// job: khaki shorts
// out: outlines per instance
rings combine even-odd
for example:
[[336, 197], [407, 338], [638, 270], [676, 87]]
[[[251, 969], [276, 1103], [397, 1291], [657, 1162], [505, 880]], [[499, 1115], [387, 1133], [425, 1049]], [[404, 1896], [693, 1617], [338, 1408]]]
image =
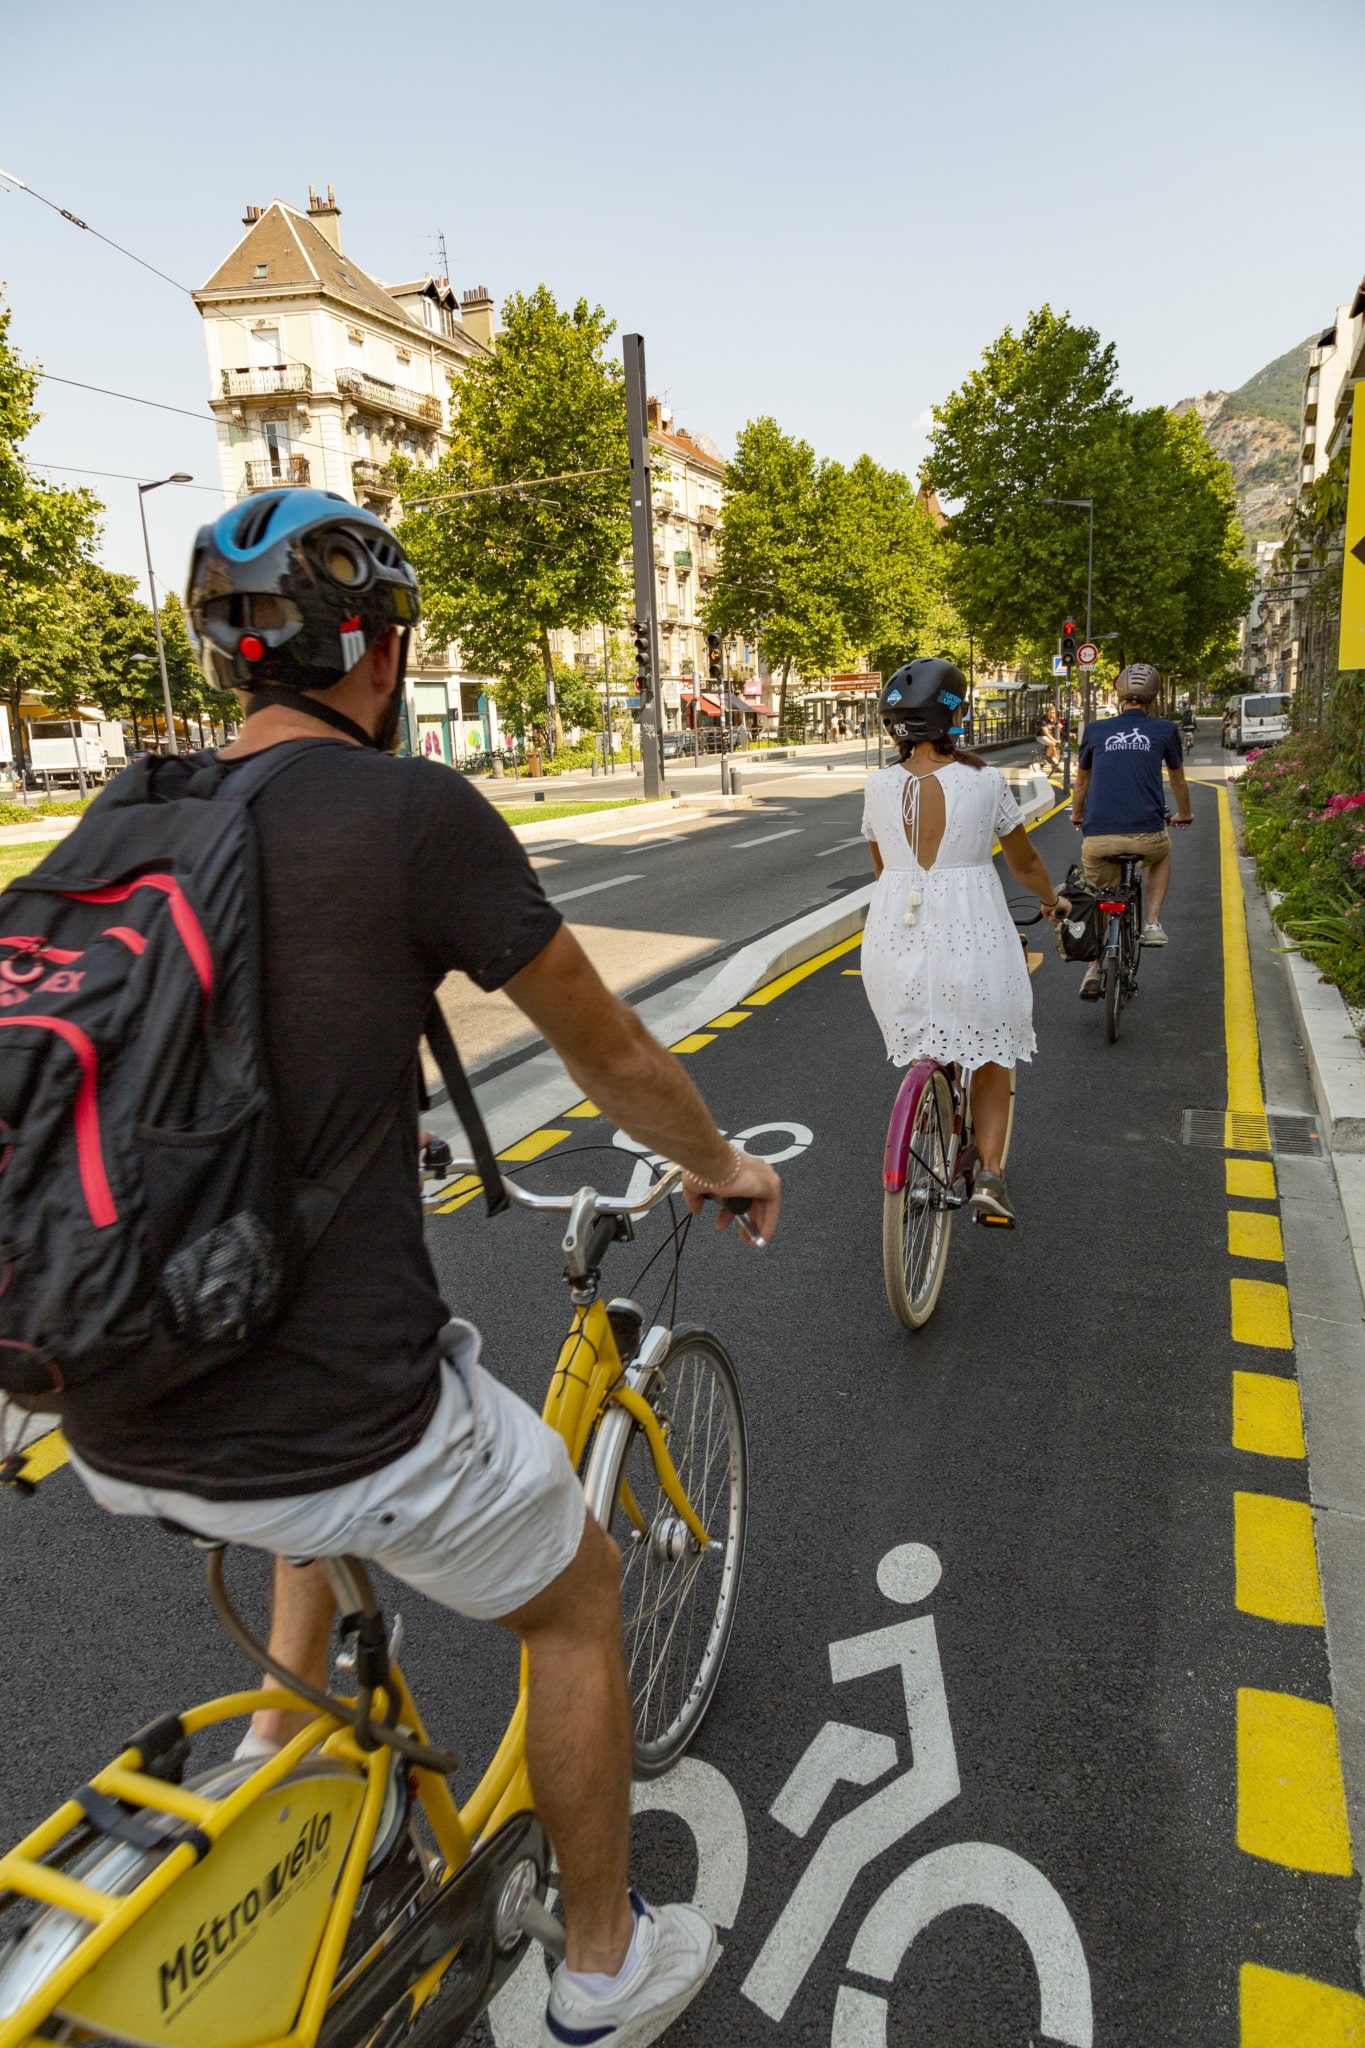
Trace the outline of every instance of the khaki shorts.
[[1151, 869], [1170, 857], [1171, 843], [1169, 832], [1163, 830], [1157, 833], [1093, 835], [1082, 840], [1082, 866], [1087, 879], [1101, 886], [1114, 886], [1120, 881], [1120, 871], [1114, 856], [1121, 854], [1141, 855], [1146, 868]]

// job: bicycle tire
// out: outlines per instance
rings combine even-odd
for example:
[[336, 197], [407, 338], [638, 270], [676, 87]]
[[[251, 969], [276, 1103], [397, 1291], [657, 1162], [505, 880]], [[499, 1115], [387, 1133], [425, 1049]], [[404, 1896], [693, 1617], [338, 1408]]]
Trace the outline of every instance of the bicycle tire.
[[1124, 976], [1120, 955], [1116, 949], [1106, 953], [1103, 967], [1104, 1001], [1107, 1039], [1111, 1043], [1116, 1043], [1120, 1037], [1121, 1016], [1124, 998], [1123, 982]]
[[928, 1321], [937, 1305], [945, 1273], [953, 1214], [940, 1200], [947, 1191], [948, 1142], [953, 1123], [953, 1100], [946, 1073], [936, 1067], [919, 1095], [909, 1133], [904, 1181], [900, 1190], [884, 1192], [883, 1219], [883, 1273], [888, 1305], [904, 1328], [919, 1329]]
[[705, 1329], [680, 1326], [644, 1392], [661, 1424], [680, 1483], [712, 1541], [701, 1553], [660, 1484], [647, 1436], [625, 1409], [612, 1405], [598, 1428], [584, 1481], [588, 1509], [620, 1546], [623, 1635], [635, 1717], [634, 1775], [648, 1779], [667, 1771], [685, 1752], [702, 1724], [719, 1678], [732, 1628], [743, 1566], [748, 1506], [747, 1435], [737, 1372], [723, 1344]]

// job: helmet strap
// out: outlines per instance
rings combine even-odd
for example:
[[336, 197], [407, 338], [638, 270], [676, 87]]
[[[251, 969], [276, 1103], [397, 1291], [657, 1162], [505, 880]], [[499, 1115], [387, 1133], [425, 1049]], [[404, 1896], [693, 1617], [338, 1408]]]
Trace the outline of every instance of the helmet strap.
[[385, 747], [385, 743], [368, 732], [357, 722], [335, 708], [300, 690], [279, 684], [260, 684], [251, 693], [245, 714], [247, 719], [272, 705], [281, 705], [321, 721], [369, 748], [376, 749]]

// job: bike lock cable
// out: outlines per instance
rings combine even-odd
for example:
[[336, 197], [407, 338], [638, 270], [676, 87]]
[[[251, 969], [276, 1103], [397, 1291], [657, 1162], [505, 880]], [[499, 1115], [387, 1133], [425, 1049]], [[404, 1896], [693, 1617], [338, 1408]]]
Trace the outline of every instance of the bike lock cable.
[[368, 1710], [371, 1689], [363, 1688], [362, 1699], [354, 1705], [310, 1684], [275, 1659], [250, 1633], [233, 1606], [225, 1585], [223, 1563], [227, 1544], [206, 1546], [206, 1577], [213, 1606], [227, 1633], [257, 1670], [350, 1728], [365, 1745], [391, 1747], [413, 1764], [443, 1776], [453, 1775], [459, 1768], [458, 1758], [430, 1747], [399, 1729], [370, 1721]]

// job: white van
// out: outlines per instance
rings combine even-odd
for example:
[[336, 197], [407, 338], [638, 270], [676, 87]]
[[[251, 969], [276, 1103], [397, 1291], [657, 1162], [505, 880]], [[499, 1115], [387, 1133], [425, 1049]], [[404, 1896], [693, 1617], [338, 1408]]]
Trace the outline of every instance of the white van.
[[120, 722], [83, 718], [28, 720], [29, 758], [32, 771], [45, 786], [78, 785], [82, 779], [87, 783], [103, 781], [126, 764], [126, 750]]
[[1288, 694], [1246, 694], [1234, 700], [1236, 711], [1229, 743], [1237, 752], [1244, 753], [1252, 748], [1267, 746], [1287, 736], [1290, 729], [1289, 714], [1291, 699]]

